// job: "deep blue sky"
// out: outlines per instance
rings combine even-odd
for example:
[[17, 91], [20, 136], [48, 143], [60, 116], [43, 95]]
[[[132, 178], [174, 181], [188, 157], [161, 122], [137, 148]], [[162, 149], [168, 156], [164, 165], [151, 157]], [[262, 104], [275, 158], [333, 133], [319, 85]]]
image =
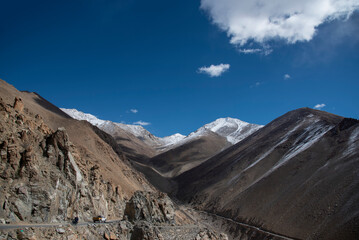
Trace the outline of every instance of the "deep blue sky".
[[[145, 127], [159, 137], [177, 133], [187, 134], [201, 126], [218, 118], [229, 116], [253, 123], [265, 124], [288, 111], [302, 107], [312, 107], [317, 104], [327, 104], [322, 110], [348, 117], [359, 118], [359, 14], [355, 13], [347, 22], [335, 21], [320, 25], [316, 35], [311, 41], [287, 44], [283, 41], [272, 41], [273, 52], [269, 55], [240, 53], [229, 41], [227, 34], [211, 23], [207, 13], [200, 9], [200, 1], [186, 0], [177, 1], [115, 0], [92, 1], [86, 0], [0, 1], [0, 77], [21, 90], [35, 91], [59, 107], [72, 108], [93, 114], [102, 119], [130, 123], [140, 120], [152, 123]], [[220, 63], [231, 64], [230, 69], [218, 78], [198, 73], [198, 68]], [[131, 113], [129, 109], [138, 109], [138, 114]], [[285, 74], [291, 75], [290, 79], [284, 79]]]

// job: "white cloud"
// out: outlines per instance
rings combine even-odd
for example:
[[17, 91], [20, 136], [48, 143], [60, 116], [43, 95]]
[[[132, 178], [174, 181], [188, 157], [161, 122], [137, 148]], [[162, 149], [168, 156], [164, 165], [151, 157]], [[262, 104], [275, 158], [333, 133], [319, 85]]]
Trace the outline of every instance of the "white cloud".
[[239, 51], [240, 53], [249, 54], [257, 53], [262, 52], [262, 49], [257, 48], [255, 49], [239, 49]]
[[230, 65], [228, 64], [221, 64], [217, 65], [211, 65], [208, 67], [200, 67], [198, 70], [199, 73], [205, 73], [212, 77], [217, 77], [221, 75], [225, 72], [230, 68]]
[[135, 114], [139, 112], [138, 111], [137, 109], [130, 109], [131, 112]]
[[283, 78], [286, 80], [291, 78], [292, 77], [288, 74], [285, 74]]
[[[214, 24], [218, 25], [221, 29], [227, 32], [231, 43], [242, 46], [249, 42], [253, 41], [262, 44], [272, 40], [283, 39], [288, 43], [294, 43], [298, 41], [310, 41], [313, 37], [318, 26], [327, 21], [331, 21], [335, 19], [348, 19], [351, 14], [359, 8], [359, 0], [274, 0], [272, 1], [264, 0], [202, 0], [200, 8], [208, 12]], [[251, 53], [247, 49], [242, 50]]]
[[151, 124], [152, 123], [141, 121], [142, 120], [132, 123], [136, 125], [146, 126]]
[[325, 107], [327, 105], [323, 103], [321, 104], [316, 104], [314, 107], [314, 109], [319, 109], [319, 110]]
[[266, 46], [267, 47], [259, 48], [240, 48], [238, 49], [240, 53], [247, 54], [256, 54], [256, 53], [265, 55], [269, 55], [273, 50], [270, 48]]

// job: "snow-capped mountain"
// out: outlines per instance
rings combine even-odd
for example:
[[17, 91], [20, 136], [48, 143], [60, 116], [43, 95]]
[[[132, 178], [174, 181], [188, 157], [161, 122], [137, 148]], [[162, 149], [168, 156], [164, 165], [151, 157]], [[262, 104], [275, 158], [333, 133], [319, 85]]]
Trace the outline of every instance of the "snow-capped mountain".
[[227, 141], [233, 144], [237, 143], [262, 127], [262, 125], [252, 124], [242, 121], [238, 119], [228, 117], [226, 118], [220, 118], [212, 122], [205, 125], [189, 135], [188, 138], [200, 136], [204, 134], [208, 131], [214, 132], [223, 137], [227, 138]]
[[181, 134], [177, 133], [175, 134], [174, 134], [170, 136], [165, 137], [161, 139], [162, 141], [165, 146], [172, 145], [179, 142], [185, 138], [187, 136], [185, 136]]
[[143, 127], [139, 125], [133, 125], [113, 122], [99, 119], [92, 114], [84, 113], [75, 109], [68, 109], [62, 108], [60, 109], [73, 118], [79, 120], [85, 120], [94, 125], [98, 127], [104, 131], [110, 134], [115, 132], [116, 128], [120, 128], [132, 134], [144, 142], [148, 145], [156, 148], [175, 144], [185, 138], [185, 136], [181, 134], [177, 133], [173, 135], [169, 136], [163, 138], [157, 137], [152, 134]]
[[139, 125], [133, 125], [113, 122], [99, 119], [92, 114], [84, 113], [75, 109], [70, 109], [60, 108], [63, 111], [73, 118], [79, 120], [85, 120], [98, 127], [109, 134], [114, 133], [116, 128], [120, 128], [128, 132], [129, 132], [148, 145], [160, 150], [163, 151], [167, 150], [175, 146], [178, 146], [197, 138], [207, 135], [209, 132], [213, 132], [227, 139], [231, 144], [235, 144], [259, 129], [264, 126], [249, 123], [233, 118], [228, 117], [226, 118], [220, 118], [212, 122], [205, 125], [194, 132], [191, 133], [187, 136], [177, 133], [163, 138], [157, 137], [152, 134], [143, 127]]

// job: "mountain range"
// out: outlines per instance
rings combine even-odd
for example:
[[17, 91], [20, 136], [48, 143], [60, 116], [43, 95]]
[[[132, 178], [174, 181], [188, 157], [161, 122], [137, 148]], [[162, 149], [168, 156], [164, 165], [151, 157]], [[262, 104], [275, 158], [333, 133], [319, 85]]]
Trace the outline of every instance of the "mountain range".
[[[89, 239], [110, 239], [110, 229], [118, 239], [217, 239], [359, 239], [359, 120], [347, 118], [326, 112], [307, 108], [299, 108], [280, 116], [264, 126], [247, 123], [235, 118], [221, 118], [205, 125], [186, 136], [178, 133], [164, 138], [156, 137], [141, 126], [106, 121], [74, 109], [60, 109], [35, 93], [19, 91], [1, 79], [0, 84], [0, 157], [0, 221], [15, 223], [62, 223], [77, 216], [86, 221], [90, 221], [92, 216], [102, 214], [119, 221], [110, 226], [94, 228], [67, 226], [65, 232], [49, 229], [45, 231], [27, 230], [30, 235], [42, 239], [73, 239], [74, 234]], [[21, 233], [12, 230], [0, 234], [4, 239], [15, 239]]]
[[120, 123], [98, 119], [97, 117], [91, 114], [82, 112], [75, 109], [68, 109], [62, 108], [60, 109], [73, 118], [79, 120], [85, 120], [98, 127], [107, 133], [112, 134], [116, 131], [115, 128], [119, 128], [132, 134], [146, 144], [161, 151], [167, 150], [176, 146], [181, 145], [188, 141], [205, 135], [209, 132], [215, 133], [227, 139], [231, 144], [235, 144], [263, 126], [255, 124], [251, 124], [237, 119], [228, 117], [226, 118], [220, 118], [212, 122], [207, 124], [186, 136], [178, 133], [162, 138], [154, 136], [141, 125], [135, 125]]

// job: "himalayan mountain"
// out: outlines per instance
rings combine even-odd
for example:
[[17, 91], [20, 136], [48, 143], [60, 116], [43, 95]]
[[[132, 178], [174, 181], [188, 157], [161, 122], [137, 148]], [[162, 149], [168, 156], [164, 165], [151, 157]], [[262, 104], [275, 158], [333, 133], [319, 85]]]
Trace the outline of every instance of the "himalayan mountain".
[[[0, 205], [1, 239], [156, 239], [202, 239], [359, 239], [359, 121], [330, 113], [308, 108], [297, 109], [280, 116], [264, 126], [247, 123], [233, 118], [220, 118], [185, 136], [178, 134], [162, 138], [153, 135], [141, 126], [106, 121], [73, 109], [60, 109], [34, 92], [20, 92], [4, 81], [0, 81]], [[96, 215], [106, 215], [110, 223], [85, 225]], [[68, 224], [76, 215], [83, 224], [79, 227]], [[32, 227], [22, 232], [15, 228], [29, 223]], [[49, 228], [50, 223], [56, 227]]]

